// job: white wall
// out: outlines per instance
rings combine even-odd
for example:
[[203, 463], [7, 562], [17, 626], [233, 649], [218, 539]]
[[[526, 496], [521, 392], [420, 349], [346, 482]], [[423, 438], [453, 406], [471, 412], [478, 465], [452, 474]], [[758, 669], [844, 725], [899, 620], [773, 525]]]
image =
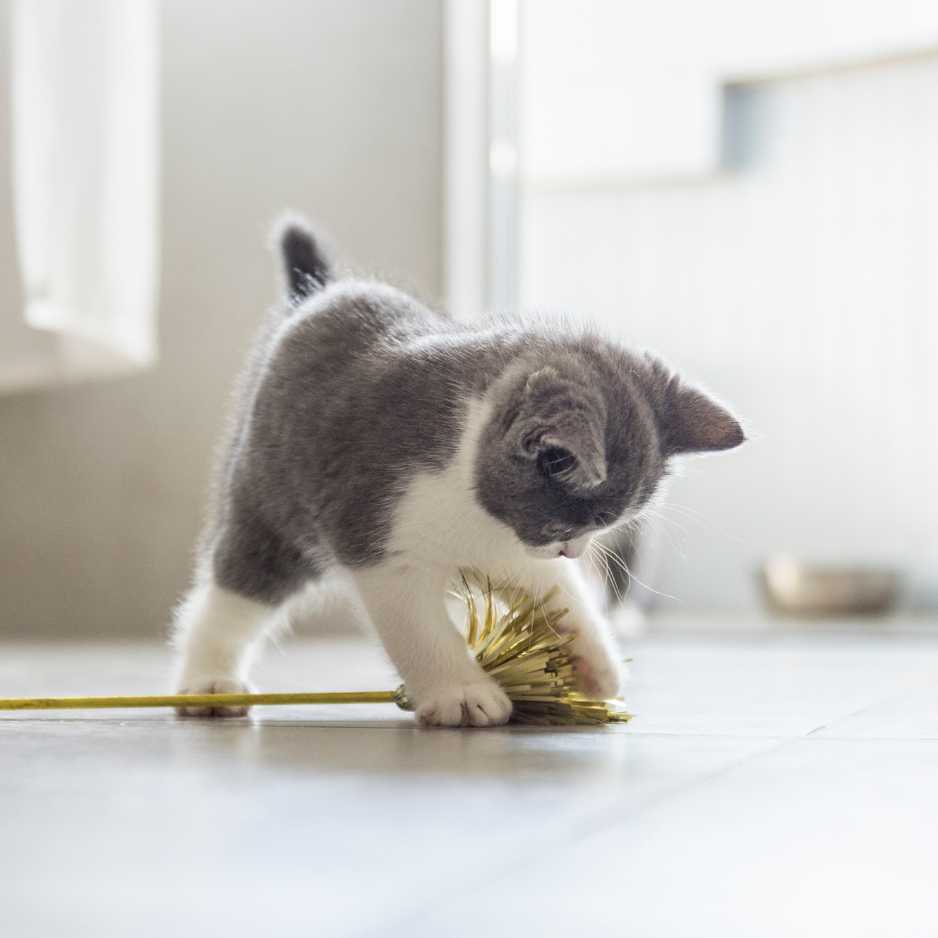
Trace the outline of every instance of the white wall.
[[529, 178], [563, 180], [586, 176], [638, 180], [699, 176], [717, 169], [721, 158], [719, 125], [723, 84], [895, 58], [938, 49], [938, 6], [931, 0], [892, 0], [888, 3], [847, 0], [710, 0], [704, 4], [679, 0], [580, 0], [574, 7], [566, 0], [520, 0], [522, 79], [520, 83], [524, 129], [523, 172]]
[[[161, 364], [140, 377], [0, 399], [0, 631], [31, 635], [113, 633], [158, 636], [189, 574], [190, 554], [201, 516], [212, 450], [233, 378], [264, 307], [274, 295], [273, 265], [264, 245], [271, 216], [288, 205], [313, 213], [331, 232], [345, 262], [392, 278], [434, 301], [441, 293], [441, 8], [435, 0], [264, 0], [166, 0], [163, 5], [163, 267], [160, 320]], [[20, 304], [8, 193], [0, 191], [0, 301], [9, 309]], [[8, 139], [8, 101], [0, 95], [0, 139]], [[7, 4], [0, 20], [0, 46], [7, 47]]]
[[580, 312], [635, 345], [652, 348], [736, 406], [752, 439], [742, 450], [695, 463], [673, 487], [673, 500], [692, 511], [670, 510], [664, 563], [652, 583], [690, 606], [745, 607], [756, 602], [751, 573], [761, 557], [780, 548], [826, 561], [855, 560], [897, 564], [908, 573], [911, 605], [938, 605], [938, 157], [938, 57], [739, 88], [727, 100], [727, 172], [687, 184], [528, 187], [523, 203], [521, 305]]

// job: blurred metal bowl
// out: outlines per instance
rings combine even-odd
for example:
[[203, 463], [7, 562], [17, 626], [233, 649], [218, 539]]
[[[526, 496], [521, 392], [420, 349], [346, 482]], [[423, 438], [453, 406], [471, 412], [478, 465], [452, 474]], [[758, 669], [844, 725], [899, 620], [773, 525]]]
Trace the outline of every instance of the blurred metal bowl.
[[900, 578], [895, 570], [876, 567], [829, 567], [802, 562], [787, 556], [770, 558], [758, 572], [767, 602], [774, 611], [788, 615], [811, 617], [823, 616], [872, 615], [885, 613], [894, 606], [898, 594]]

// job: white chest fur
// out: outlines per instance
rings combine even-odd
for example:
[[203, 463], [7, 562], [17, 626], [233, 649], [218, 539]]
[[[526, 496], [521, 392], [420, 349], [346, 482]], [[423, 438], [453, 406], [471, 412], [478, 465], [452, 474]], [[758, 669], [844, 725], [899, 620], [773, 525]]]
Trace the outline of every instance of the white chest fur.
[[455, 458], [442, 472], [418, 474], [396, 507], [389, 549], [392, 556], [411, 559], [429, 567], [447, 567], [470, 566], [493, 571], [508, 569], [525, 559], [525, 549], [510, 527], [494, 518], [481, 507], [475, 496], [474, 466], [479, 438], [492, 406], [485, 400], [471, 400], [467, 406], [460, 443]]

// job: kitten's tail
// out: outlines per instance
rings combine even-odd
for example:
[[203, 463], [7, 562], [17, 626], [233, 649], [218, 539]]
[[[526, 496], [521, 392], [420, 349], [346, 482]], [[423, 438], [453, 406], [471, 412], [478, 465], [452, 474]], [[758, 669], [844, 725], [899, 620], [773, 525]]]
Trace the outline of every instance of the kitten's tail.
[[274, 229], [274, 241], [280, 252], [285, 280], [285, 289], [289, 302], [295, 306], [325, 286], [333, 277], [331, 262], [307, 222], [299, 216], [289, 215], [279, 220]]

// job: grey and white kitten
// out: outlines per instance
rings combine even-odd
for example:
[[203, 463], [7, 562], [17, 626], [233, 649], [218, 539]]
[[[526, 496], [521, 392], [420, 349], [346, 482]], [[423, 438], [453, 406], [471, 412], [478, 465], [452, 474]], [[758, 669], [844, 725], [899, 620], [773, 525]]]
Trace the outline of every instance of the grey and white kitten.
[[[512, 708], [507, 696], [471, 657], [445, 610], [445, 589], [460, 568], [472, 567], [540, 595], [556, 585], [562, 592], [582, 689], [603, 698], [620, 690], [620, 665], [602, 613], [576, 561], [592, 538], [636, 517], [650, 500], [676, 454], [732, 448], [745, 439], [737, 421], [719, 404], [683, 383], [652, 357], [631, 353], [589, 332], [565, 334], [516, 324], [464, 325], [381, 283], [334, 279], [331, 264], [308, 228], [296, 221], [284, 224], [278, 238], [287, 280], [286, 297], [270, 314], [245, 371], [225, 456], [218, 467], [211, 519], [203, 539], [193, 587], [177, 613], [178, 690], [191, 693], [218, 693], [243, 689], [251, 650], [292, 598], [337, 565], [348, 572], [372, 621], [416, 704], [422, 724], [482, 726], [505, 723]], [[225, 715], [238, 711], [210, 708], [195, 712]]]

